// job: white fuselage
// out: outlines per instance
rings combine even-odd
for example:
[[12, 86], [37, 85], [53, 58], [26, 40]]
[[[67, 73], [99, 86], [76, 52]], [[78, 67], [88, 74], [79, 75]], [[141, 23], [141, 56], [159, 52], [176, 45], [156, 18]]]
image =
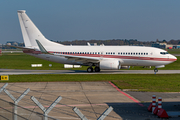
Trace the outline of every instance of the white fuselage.
[[152, 47], [134, 46], [58, 46], [55, 47], [51, 46], [45, 46], [48, 52], [52, 53], [55, 55], [41, 54], [34, 54], [34, 56], [51, 61], [52, 61], [65, 64], [79, 64], [83, 65], [84, 64], [78, 61], [70, 60], [69, 60], [63, 56], [60, 55], [64, 55], [75, 56], [81, 57], [88, 58], [93, 58], [101, 60], [104, 59], [118, 59], [120, 62], [122, 66], [156, 66], [165, 65], [173, 62], [177, 60], [178, 59], [174, 56], [170, 54], [160, 54], [162, 53], [166, 53], [166, 51], [161, 49]]

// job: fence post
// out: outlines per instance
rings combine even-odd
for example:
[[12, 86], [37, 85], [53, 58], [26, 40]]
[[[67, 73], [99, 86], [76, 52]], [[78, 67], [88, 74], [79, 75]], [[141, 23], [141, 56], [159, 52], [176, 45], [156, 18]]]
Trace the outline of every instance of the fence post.
[[48, 118], [48, 114], [56, 105], [62, 98], [60, 95], [46, 110], [41, 103], [33, 96], [31, 96], [31, 100], [44, 112], [44, 120], [48, 120], [47, 116]]
[[3, 91], [8, 84], [7, 82], [6, 84], [2, 85], [4, 86], [0, 88], [0, 93]]
[[103, 112], [103, 114], [96, 120], [104, 120], [104, 119], [113, 109], [111, 105], [110, 107]]
[[80, 111], [77, 107], [74, 107], [73, 109], [75, 113], [79, 116], [81, 120], [88, 120]]
[[4, 91], [14, 102], [14, 117], [13, 115], [14, 120], [17, 120], [17, 108], [18, 102], [30, 91], [29, 87], [28, 90], [27, 88], [25, 92], [24, 90], [24, 93], [20, 95], [18, 99], [14, 98], [14, 96], [7, 91], [9, 90], [4, 89]]

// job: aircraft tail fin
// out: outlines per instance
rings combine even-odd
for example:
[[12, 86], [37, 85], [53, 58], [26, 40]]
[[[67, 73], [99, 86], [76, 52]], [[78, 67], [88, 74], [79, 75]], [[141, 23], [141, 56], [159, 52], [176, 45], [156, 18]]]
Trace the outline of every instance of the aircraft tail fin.
[[42, 46], [57, 46], [55, 45], [62, 46], [60, 45], [64, 46], [61, 44], [50, 41], [44, 37], [44, 36], [35, 25], [27, 15], [25, 12], [27, 11], [23, 10], [18, 10], [18, 15], [20, 24], [23, 37], [24, 41], [26, 47], [31, 48], [39, 48], [37, 43], [36, 40], [37, 40], [42, 44], [44, 45]]

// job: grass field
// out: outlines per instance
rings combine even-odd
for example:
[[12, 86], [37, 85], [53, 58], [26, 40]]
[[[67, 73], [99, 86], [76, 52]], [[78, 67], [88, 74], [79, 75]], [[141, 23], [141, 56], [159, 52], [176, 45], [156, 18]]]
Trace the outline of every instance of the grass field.
[[180, 49], [168, 49], [168, 51], [167, 49], [168, 53], [173, 54], [180, 54]]
[[[65, 69], [64, 66], [64, 64], [56, 63], [40, 59], [23, 53], [7, 53], [9, 54], [4, 54], [1, 56], [0, 57], [0, 68], [9, 69], [31, 69], [46, 70], [50, 69], [55, 70], [61, 70]], [[44, 66], [36, 68], [32, 67], [31, 68], [31, 64], [41, 64]], [[87, 67], [81, 67], [83, 68], [78, 68], [80, 70], [86, 70]], [[52, 64], [52, 67], [49, 67], [49, 64]], [[77, 70], [77, 68], [72, 68], [74, 69], [72, 70]]]
[[137, 89], [137, 91], [142, 91], [161, 92], [179, 92], [180, 90], [180, 74], [166, 74], [168, 75], [162, 74], [151, 74], [153, 75], [147, 74], [108, 74], [110, 75], [104, 74], [95, 74], [91, 75], [85, 74], [78, 75], [80, 74], [47, 74], [43, 75], [10, 75], [9, 77], [9, 81], [2, 81], [5, 82], [58, 82], [56, 81], [65, 82], [63, 81], [70, 82], [75, 82], [73, 81], [80, 82], [99, 81], [111, 81], [121, 89]]

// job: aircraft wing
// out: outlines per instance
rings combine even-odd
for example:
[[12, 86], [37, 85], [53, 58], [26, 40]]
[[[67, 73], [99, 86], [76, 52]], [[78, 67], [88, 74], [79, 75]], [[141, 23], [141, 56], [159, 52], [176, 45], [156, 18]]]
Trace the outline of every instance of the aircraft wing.
[[[56, 55], [58, 56], [62, 56], [68, 59], [69, 60], [73, 61], [74, 60], [76, 62], [87, 63], [91, 63], [89, 62], [93, 63], [97, 63], [102, 59], [93, 57], [80, 56], [68, 55]], [[55, 54], [54, 53], [54, 55], [55, 55]]]

